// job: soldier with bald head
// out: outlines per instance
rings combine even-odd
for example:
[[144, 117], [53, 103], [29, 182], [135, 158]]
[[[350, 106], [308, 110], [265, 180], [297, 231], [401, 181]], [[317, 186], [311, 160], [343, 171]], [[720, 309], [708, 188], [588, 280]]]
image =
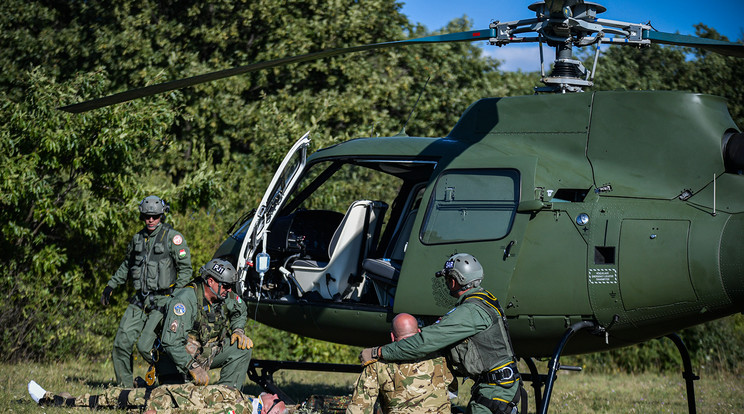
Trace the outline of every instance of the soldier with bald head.
[[[357, 381], [351, 401], [347, 409], [347, 414], [372, 414], [377, 400], [385, 413], [450, 413], [451, 409], [447, 390], [454, 377], [447, 367], [443, 356], [436, 354], [416, 360], [397, 363], [393, 362], [375, 361], [366, 365]], [[416, 318], [409, 314], [403, 313], [396, 316], [392, 321], [391, 340], [395, 342], [417, 334], [420, 330]]]
[[[517, 414], [522, 392], [521, 380], [508, 331], [507, 320], [496, 297], [480, 285], [484, 277], [483, 267], [475, 257], [466, 253], [459, 253], [450, 257], [436, 276], [442, 277], [451, 295], [457, 299], [456, 306], [431, 325], [426, 327], [420, 332], [382, 347], [364, 349], [360, 355], [363, 365], [377, 360], [396, 361], [405, 361], [415, 358], [420, 358], [432, 352], [441, 351], [446, 353], [448, 364], [456, 375], [471, 378], [474, 382], [466, 414]], [[526, 413], [526, 405], [522, 404], [522, 412]]]

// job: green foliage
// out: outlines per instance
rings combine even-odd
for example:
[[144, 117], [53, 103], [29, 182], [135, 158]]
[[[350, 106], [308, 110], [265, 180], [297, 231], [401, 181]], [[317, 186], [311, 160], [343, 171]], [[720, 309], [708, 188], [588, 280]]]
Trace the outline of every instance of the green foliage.
[[1, 198], [0, 218], [3, 236], [0, 242], [0, 286], [7, 296], [0, 322], [8, 328], [3, 330], [3, 358], [10, 359], [68, 351], [80, 347], [100, 353], [100, 332], [102, 327], [88, 311], [90, 299], [103, 284], [95, 278], [115, 255], [107, 248], [121, 248], [116, 235], [130, 228], [120, 210], [138, 197], [136, 185], [139, 170], [148, 165], [147, 159], [135, 157], [138, 152], [156, 149], [166, 135], [175, 115], [165, 100], [159, 98], [157, 106], [137, 104], [125, 111], [120, 108], [106, 109], [94, 115], [71, 116], [55, 109], [57, 105], [73, 96], [75, 91], [98, 94], [106, 83], [104, 74], [90, 74], [59, 85], [40, 68], [27, 74], [26, 84], [19, 85], [25, 92], [24, 100], [5, 99], [1, 109], [6, 124], [0, 133], [2, 170], [0, 174]]
[[[3, 331], [3, 359], [52, 358], [72, 351], [97, 356], [105, 355], [128, 292], [115, 292], [113, 307], [102, 312], [97, 303], [102, 287], [121, 261], [126, 244], [139, 227], [135, 204], [146, 195], [157, 194], [172, 204], [168, 221], [187, 237], [195, 269], [209, 259], [233, 221], [256, 204], [275, 167], [292, 141], [308, 130], [312, 130], [315, 149], [360, 135], [393, 135], [399, 131], [428, 77], [432, 77], [407, 131], [423, 135], [445, 135], [467, 105], [497, 84], [489, 77], [498, 63], [480, 58], [480, 49], [470, 44], [417, 47], [356, 54], [249, 74], [79, 115], [60, 113], [56, 107], [138, 86], [249, 63], [337, 47], [424, 35], [424, 28], [411, 26], [395, 1], [309, 0], [286, 3], [270, 1], [205, 3], [185, 0], [100, 2], [26, 2], [10, 0], [0, 4], [3, 47], [0, 51], [0, 86], [3, 119], [8, 120], [0, 132], [0, 156], [7, 167], [0, 175], [2, 216], [1, 286], [8, 296], [0, 321], [10, 328]], [[297, 337], [293, 357], [318, 360], [325, 355], [345, 355], [337, 345], [321, 345]], [[467, 29], [470, 22], [456, 19], [446, 31]]]
[[[3, 360], [53, 359], [73, 353], [98, 358], [107, 355], [128, 292], [115, 292], [114, 305], [102, 311], [97, 301], [104, 284], [121, 262], [126, 245], [139, 227], [136, 203], [148, 194], [158, 194], [172, 204], [168, 221], [186, 236], [195, 269], [207, 262], [234, 220], [257, 204], [275, 168], [292, 142], [310, 129], [314, 150], [354, 137], [394, 135], [401, 131], [420, 92], [422, 97], [405, 129], [409, 135], [445, 136], [461, 114], [476, 98], [532, 93], [537, 75], [499, 72], [497, 61], [482, 57], [479, 47], [468, 43], [409, 47], [360, 53], [252, 73], [78, 115], [57, 111], [59, 106], [132, 88], [245, 64], [334, 48], [433, 34], [407, 21], [395, 0], [300, 0], [289, 2], [258, 0], [249, 2], [176, 0], [66, 1], [51, 2], [8, 0], [0, 3], [0, 114], [5, 123], [0, 128], [0, 231], [0, 289], [5, 292], [0, 351]], [[604, 57], [597, 80], [600, 88], [679, 89], [718, 94], [728, 98], [733, 116], [741, 126], [744, 117], [744, 93], [734, 87], [744, 75], [734, 59], [698, 52], [688, 61], [685, 50], [653, 47], [639, 51], [613, 47]], [[355, 363], [358, 349], [291, 335], [251, 322], [249, 328], [256, 345], [256, 358]], [[684, 333], [699, 364], [733, 367], [741, 360], [742, 323], [740, 318], [691, 329]], [[659, 341], [607, 355], [586, 356], [627, 371], [645, 360], [671, 367], [677, 363], [670, 346]], [[455, 18], [442, 32], [468, 30], [471, 22]], [[371, 189], [383, 199], [391, 187], [369, 178]], [[339, 193], [352, 194], [360, 188], [339, 182]], [[700, 25], [699, 34], [716, 38], [717, 32]]]
[[316, 362], [358, 364], [358, 355], [361, 350], [360, 348], [337, 344], [304, 337], [278, 330], [250, 320], [247, 326], [247, 330], [253, 339], [255, 347], [253, 358], [265, 359]]
[[[690, 354], [695, 372], [705, 371], [712, 372], [722, 370], [739, 373], [743, 370], [744, 350], [741, 346], [744, 341], [744, 315], [739, 314], [683, 330], [679, 333]], [[656, 371], [681, 372], [683, 366], [680, 353], [672, 341], [666, 337], [633, 346], [622, 348], [607, 352], [566, 357], [560, 361], [564, 364], [581, 366], [591, 372], [620, 372], [641, 373], [649, 370]]]

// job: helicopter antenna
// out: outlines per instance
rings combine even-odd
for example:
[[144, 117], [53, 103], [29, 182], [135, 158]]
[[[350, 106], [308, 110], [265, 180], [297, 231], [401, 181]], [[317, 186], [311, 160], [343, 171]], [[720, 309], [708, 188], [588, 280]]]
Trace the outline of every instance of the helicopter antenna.
[[426, 88], [431, 77], [431, 75], [429, 75], [424, 85], [419, 93], [419, 95], [405, 123], [401, 130], [396, 136], [400, 136], [404, 137], [407, 136], [405, 129], [413, 114], [419, 102], [422, 95]]
[[713, 179], [713, 207], [712, 216], [716, 217], [716, 175], [714, 172]]

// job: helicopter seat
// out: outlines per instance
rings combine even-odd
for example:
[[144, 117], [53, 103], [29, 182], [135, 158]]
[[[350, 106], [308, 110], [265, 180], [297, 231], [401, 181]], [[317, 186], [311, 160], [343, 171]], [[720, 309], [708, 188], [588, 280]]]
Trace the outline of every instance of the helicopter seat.
[[[388, 206], [385, 202], [365, 200], [361, 200], [353, 202], [335, 232], [329, 245], [328, 252], [329, 261], [325, 262], [310, 260], [296, 260], [291, 266], [298, 284], [302, 291], [306, 292], [317, 291], [323, 299], [331, 299], [338, 300], [351, 296], [355, 287], [350, 284], [350, 279], [361, 275], [361, 262], [375, 246], [383, 217]], [[356, 292], [358, 297], [361, 292]]]
[[400, 230], [395, 236], [384, 258], [368, 258], [364, 260], [362, 266], [365, 272], [366, 277], [371, 281], [381, 305], [386, 306], [392, 306], [392, 302], [399, 277], [402, 264], [416, 215], [418, 210], [414, 209], [409, 212]]

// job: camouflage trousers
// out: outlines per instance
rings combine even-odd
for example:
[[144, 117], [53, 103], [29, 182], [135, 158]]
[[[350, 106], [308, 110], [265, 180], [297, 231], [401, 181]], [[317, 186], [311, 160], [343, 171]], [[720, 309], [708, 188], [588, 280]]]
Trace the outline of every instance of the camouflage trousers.
[[431, 359], [401, 363], [378, 361], [366, 366], [357, 381], [352, 398], [346, 412], [348, 414], [373, 414], [375, 403], [378, 399], [383, 412], [391, 414], [448, 414], [452, 411], [447, 391], [449, 385], [454, 379], [442, 356]]
[[[244, 395], [237, 389], [222, 385], [197, 386], [190, 383], [183, 384], [165, 385], [154, 388], [139, 388], [131, 389], [115, 387], [107, 389], [104, 393], [95, 395], [87, 394], [67, 399], [60, 404], [71, 407], [108, 408], [115, 408], [126, 409], [138, 413], [143, 409], [155, 409], [157, 413], [174, 414], [198, 413], [221, 414], [248, 414], [252, 412], [252, 399]], [[47, 404], [55, 400], [55, 396], [48, 392], [41, 402]]]

